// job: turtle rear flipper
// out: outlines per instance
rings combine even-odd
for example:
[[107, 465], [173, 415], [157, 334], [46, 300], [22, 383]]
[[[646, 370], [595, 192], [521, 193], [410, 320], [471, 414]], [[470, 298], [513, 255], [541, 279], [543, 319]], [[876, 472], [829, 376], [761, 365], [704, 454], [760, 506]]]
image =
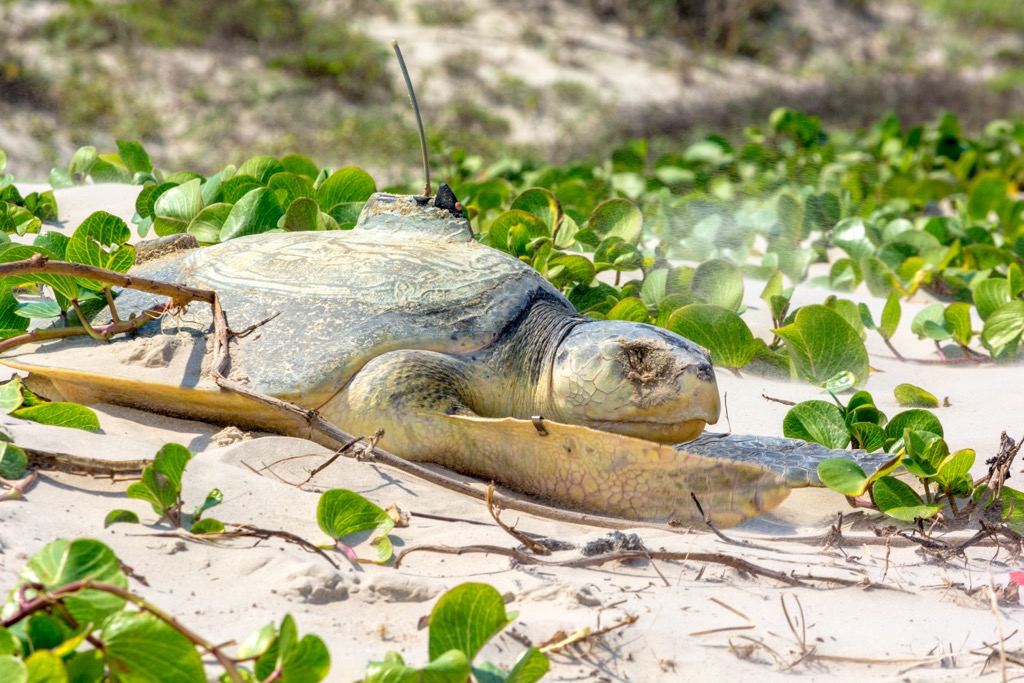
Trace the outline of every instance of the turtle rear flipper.
[[384, 354], [363, 367], [344, 390], [320, 409], [321, 415], [352, 433], [369, 433], [384, 428], [383, 448], [408, 459], [434, 463], [456, 471], [481, 477], [576, 510], [619, 516], [638, 521], [667, 522], [681, 525], [698, 524], [704, 519], [691, 498], [695, 495], [712, 521], [721, 526], [734, 525], [774, 508], [789, 494], [783, 478], [757, 465], [713, 459], [678, 451], [673, 446], [584, 427], [549, 421], [480, 417], [473, 408], [476, 388], [458, 361], [447, 355], [424, 351], [401, 351]]

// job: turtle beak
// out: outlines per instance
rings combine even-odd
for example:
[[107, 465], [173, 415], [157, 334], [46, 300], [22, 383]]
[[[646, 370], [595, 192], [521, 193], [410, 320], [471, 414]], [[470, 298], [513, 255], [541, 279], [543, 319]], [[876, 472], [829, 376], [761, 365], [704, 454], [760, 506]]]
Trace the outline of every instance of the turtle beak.
[[458, 217], [465, 217], [463, 212], [461, 203], [459, 203], [451, 188], [446, 184], [442, 183], [439, 187], [433, 202], [435, 208], [443, 209]]

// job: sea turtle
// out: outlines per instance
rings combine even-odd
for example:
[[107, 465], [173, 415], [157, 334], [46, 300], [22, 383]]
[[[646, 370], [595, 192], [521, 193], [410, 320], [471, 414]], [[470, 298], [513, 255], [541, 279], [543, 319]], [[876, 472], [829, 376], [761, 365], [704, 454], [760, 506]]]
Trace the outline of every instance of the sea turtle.
[[[231, 342], [232, 376], [258, 391], [297, 403], [356, 435], [386, 430], [382, 447], [406, 459], [431, 462], [567, 506], [639, 520], [689, 522], [697, 518], [691, 491], [720, 524], [736, 523], [776, 506], [789, 492], [783, 478], [757, 465], [697, 456], [669, 445], [692, 439], [719, 417], [719, 396], [708, 352], [687, 339], [651, 325], [583, 317], [542, 275], [515, 258], [478, 242], [446, 187], [435, 198], [378, 193], [369, 198], [354, 230], [344, 231], [258, 234], [146, 263], [132, 271], [142, 276], [217, 290], [233, 331], [259, 325]], [[135, 338], [116, 341], [102, 350], [126, 361], [110, 374], [90, 370], [90, 357], [98, 351], [90, 340], [56, 342], [5, 357], [2, 362], [48, 381], [55, 395], [82, 402], [104, 401], [253, 428], [309, 435], [288, 417], [213, 385], [202, 371], [210, 322], [205, 305], [195, 305], [182, 315], [148, 325]], [[117, 300], [120, 311], [134, 310], [155, 303], [149, 294], [125, 290]], [[763, 445], [752, 451], [762, 460]]]

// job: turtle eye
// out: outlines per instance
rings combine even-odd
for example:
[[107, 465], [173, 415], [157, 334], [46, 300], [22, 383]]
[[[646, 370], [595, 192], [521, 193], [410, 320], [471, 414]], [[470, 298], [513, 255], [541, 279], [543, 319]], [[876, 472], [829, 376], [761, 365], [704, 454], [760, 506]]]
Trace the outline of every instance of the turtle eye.
[[434, 204], [435, 208], [444, 209], [456, 216], [464, 217], [461, 206], [450, 187], [446, 184], [442, 183], [439, 187], [436, 195], [434, 199]]

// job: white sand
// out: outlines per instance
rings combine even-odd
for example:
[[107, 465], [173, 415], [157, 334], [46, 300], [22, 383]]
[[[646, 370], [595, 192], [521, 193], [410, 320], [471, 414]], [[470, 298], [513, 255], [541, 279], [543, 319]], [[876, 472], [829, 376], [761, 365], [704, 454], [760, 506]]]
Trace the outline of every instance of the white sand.
[[[331, 681], [359, 680], [368, 662], [398, 649], [410, 664], [425, 664], [427, 632], [416, 629], [440, 593], [465, 581], [487, 582], [511, 597], [510, 608], [520, 611], [513, 630], [536, 643], [584, 628], [604, 628], [631, 614], [638, 620], [596, 641], [552, 655], [551, 681], [790, 680], [957, 681], [1000, 677], [998, 660], [985, 665], [1001, 621], [1009, 650], [1021, 650], [1020, 608], [1003, 606], [995, 616], [981, 587], [1008, 582], [1008, 572], [1023, 565], [991, 547], [970, 547], [964, 556], [944, 563], [903, 544], [887, 550], [861, 523], [846, 547], [825, 549], [813, 540], [827, 530], [837, 511], [852, 512], [840, 496], [826, 491], [796, 491], [778, 511], [727, 532], [731, 538], [760, 544], [759, 548], [730, 545], [707, 532], [677, 533], [636, 528], [650, 550], [719, 553], [799, 576], [839, 576], [880, 585], [888, 589], [793, 587], [716, 564], [669, 561], [614, 563], [592, 569], [518, 565], [503, 556], [411, 554], [400, 569], [348, 563], [340, 554], [331, 554], [339, 569], [320, 557], [279, 541], [203, 543], [184, 540], [154, 526], [102, 525], [104, 516], [115, 507], [136, 510], [145, 522], [155, 521], [149, 506], [123, 496], [127, 483], [45, 472], [23, 501], [0, 503], [0, 586], [11, 586], [28, 557], [54, 538], [96, 537], [109, 545], [149, 586], [131, 580], [132, 587], [214, 642], [243, 639], [251, 630], [292, 612], [302, 633], [317, 633], [332, 653]], [[327, 543], [314, 518], [319, 491], [340, 487], [357, 490], [383, 507], [393, 503], [412, 513], [411, 526], [393, 532], [398, 550], [417, 546], [487, 544], [513, 548], [519, 544], [493, 524], [482, 504], [395, 471], [341, 458], [300, 491], [281, 480], [298, 481], [329, 452], [305, 440], [267, 435], [230, 444], [220, 428], [111, 406], [97, 406], [103, 430], [97, 435], [3, 419], [20, 445], [115, 460], [151, 457], [165, 442], [176, 441], [199, 453], [185, 472], [186, 507], [197, 505], [211, 488], [221, 488], [226, 501], [209, 514], [224, 521], [289, 531], [315, 543]], [[866, 387], [889, 416], [899, 411], [891, 390], [902, 381], [920, 385], [952, 404], [937, 410], [951, 447], [978, 450], [977, 475], [995, 452], [1003, 429], [1016, 439], [1024, 433], [1019, 390], [1023, 368], [898, 363], [874, 334], [868, 341], [874, 373]], [[794, 401], [823, 397], [811, 386], [719, 372], [733, 432], [779, 435], [786, 407], [761, 395]], [[98, 207], [130, 219], [136, 187], [99, 186], [57, 192], [65, 232]], [[508, 512], [503, 518], [523, 531], [581, 544], [608, 532]], [[907, 358], [934, 358], [933, 347], [908, 333], [914, 310], [930, 302], [923, 294], [904, 306], [904, 321], [895, 344]], [[756, 283], [748, 283], [746, 319], [759, 335], [771, 326]], [[508, 667], [525, 647], [506, 633], [486, 649], [483, 656]], [[804, 610], [807, 658], [784, 617], [783, 600], [792, 616]], [[796, 305], [822, 301], [828, 293], [805, 286], [798, 287]], [[249, 470], [299, 455], [273, 468], [280, 479]], [[883, 304], [858, 291], [854, 298], [868, 302], [877, 318]], [[577, 559], [578, 550], [555, 553], [553, 560]]]

